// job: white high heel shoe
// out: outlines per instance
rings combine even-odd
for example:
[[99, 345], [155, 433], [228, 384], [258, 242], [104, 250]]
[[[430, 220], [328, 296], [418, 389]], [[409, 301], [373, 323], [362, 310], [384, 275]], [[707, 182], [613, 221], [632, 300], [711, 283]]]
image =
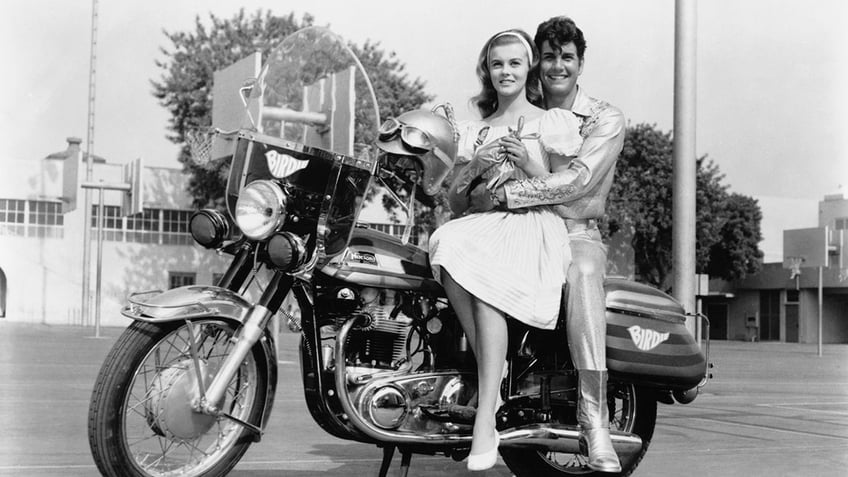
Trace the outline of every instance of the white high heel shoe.
[[[500, 438], [498, 431], [495, 428], [495, 444], [493, 448], [485, 452], [478, 454], [469, 454], [467, 461], [467, 469], [470, 471], [482, 471], [493, 467], [497, 461]], [[495, 413], [504, 405], [499, 388], [496, 399]], [[502, 373], [502, 380], [507, 378], [508, 374], [509, 366], [508, 362], [504, 362]]]
[[482, 471], [491, 468], [496, 464], [498, 455], [498, 450], [500, 442], [499, 434], [496, 429], [495, 434], [495, 444], [493, 448], [488, 451], [478, 454], [469, 454], [467, 461], [467, 469], [470, 471]]

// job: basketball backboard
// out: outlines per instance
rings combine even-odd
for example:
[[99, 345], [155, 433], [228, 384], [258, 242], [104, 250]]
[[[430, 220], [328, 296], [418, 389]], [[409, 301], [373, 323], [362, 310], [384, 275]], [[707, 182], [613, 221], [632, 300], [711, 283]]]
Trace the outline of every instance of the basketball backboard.
[[[249, 81], [254, 80], [259, 76], [261, 67], [261, 56], [260, 52], [256, 52], [221, 70], [214, 72], [212, 96], [212, 127], [225, 131], [232, 131], [244, 127], [250, 127], [249, 115], [256, 120], [258, 119], [260, 106], [258, 101], [250, 102], [246, 108], [243, 88]], [[217, 136], [212, 147], [211, 159], [217, 159], [232, 153], [232, 144]]]
[[783, 267], [789, 269], [793, 268], [793, 259], [801, 259], [800, 268], [829, 267], [829, 231], [828, 227], [819, 227], [817, 228], [809, 228], [788, 230], [784, 230], [783, 237]]

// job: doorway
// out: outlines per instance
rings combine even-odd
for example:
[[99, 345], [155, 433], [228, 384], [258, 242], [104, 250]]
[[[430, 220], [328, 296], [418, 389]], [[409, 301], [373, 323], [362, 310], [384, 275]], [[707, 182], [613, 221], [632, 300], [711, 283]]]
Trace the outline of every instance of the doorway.
[[787, 303], [785, 306], [785, 324], [786, 342], [795, 343], [799, 343], [799, 305], [796, 303]]
[[0, 268], [0, 318], [6, 318], [6, 305], [7, 287], [7, 283], [5, 274], [2, 268]]
[[705, 313], [710, 323], [709, 336], [710, 340], [727, 340], [728, 326], [728, 305], [725, 303], [707, 303], [705, 306]]

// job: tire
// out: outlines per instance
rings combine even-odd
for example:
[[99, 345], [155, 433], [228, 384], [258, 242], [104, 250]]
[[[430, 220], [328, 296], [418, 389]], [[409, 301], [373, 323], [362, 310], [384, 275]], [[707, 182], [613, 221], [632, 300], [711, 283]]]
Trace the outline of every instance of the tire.
[[[192, 412], [189, 403], [197, 388], [197, 367], [190, 355], [189, 329], [184, 321], [159, 324], [133, 322], [121, 335], [107, 356], [96, 380], [89, 409], [88, 424], [89, 445], [100, 473], [106, 477], [223, 476], [233, 468], [253, 441], [254, 433], [228, 417], [206, 415]], [[237, 418], [250, 423], [258, 423], [264, 408], [268, 384], [267, 364], [263, 351], [257, 346], [246, 357], [230, 384], [218, 408]], [[206, 386], [233, 345], [229, 339], [235, 332], [234, 325], [222, 320], [208, 319], [192, 322], [198, 345], [199, 365]]]
[[[618, 476], [622, 477], [631, 475], [647, 451], [654, 431], [656, 421], [657, 403], [654, 394], [629, 384], [611, 383], [609, 391], [610, 401], [611, 428], [636, 434], [642, 439], [642, 448], [633, 458], [627, 461], [621, 460], [622, 473], [608, 473], [594, 471], [586, 466], [587, 458], [579, 454], [565, 454], [532, 450], [506, 449], [501, 450], [501, 454], [506, 464], [516, 477], [562, 477], [578, 475], [582, 476], [603, 477]], [[564, 415], [570, 415], [573, 424], [574, 407], [564, 411]]]

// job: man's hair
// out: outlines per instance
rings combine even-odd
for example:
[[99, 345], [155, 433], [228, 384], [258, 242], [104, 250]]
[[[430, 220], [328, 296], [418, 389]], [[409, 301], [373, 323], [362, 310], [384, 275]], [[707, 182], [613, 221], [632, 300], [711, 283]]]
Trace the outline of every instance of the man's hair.
[[573, 20], [565, 16], [553, 17], [539, 25], [533, 42], [540, 51], [544, 42], [548, 41], [550, 45], [553, 49], [561, 49], [563, 45], [573, 41], [577, 50], [578, 58], [583, 60], [586, 47], [586, 42], [582, 31], [578, 28]]

